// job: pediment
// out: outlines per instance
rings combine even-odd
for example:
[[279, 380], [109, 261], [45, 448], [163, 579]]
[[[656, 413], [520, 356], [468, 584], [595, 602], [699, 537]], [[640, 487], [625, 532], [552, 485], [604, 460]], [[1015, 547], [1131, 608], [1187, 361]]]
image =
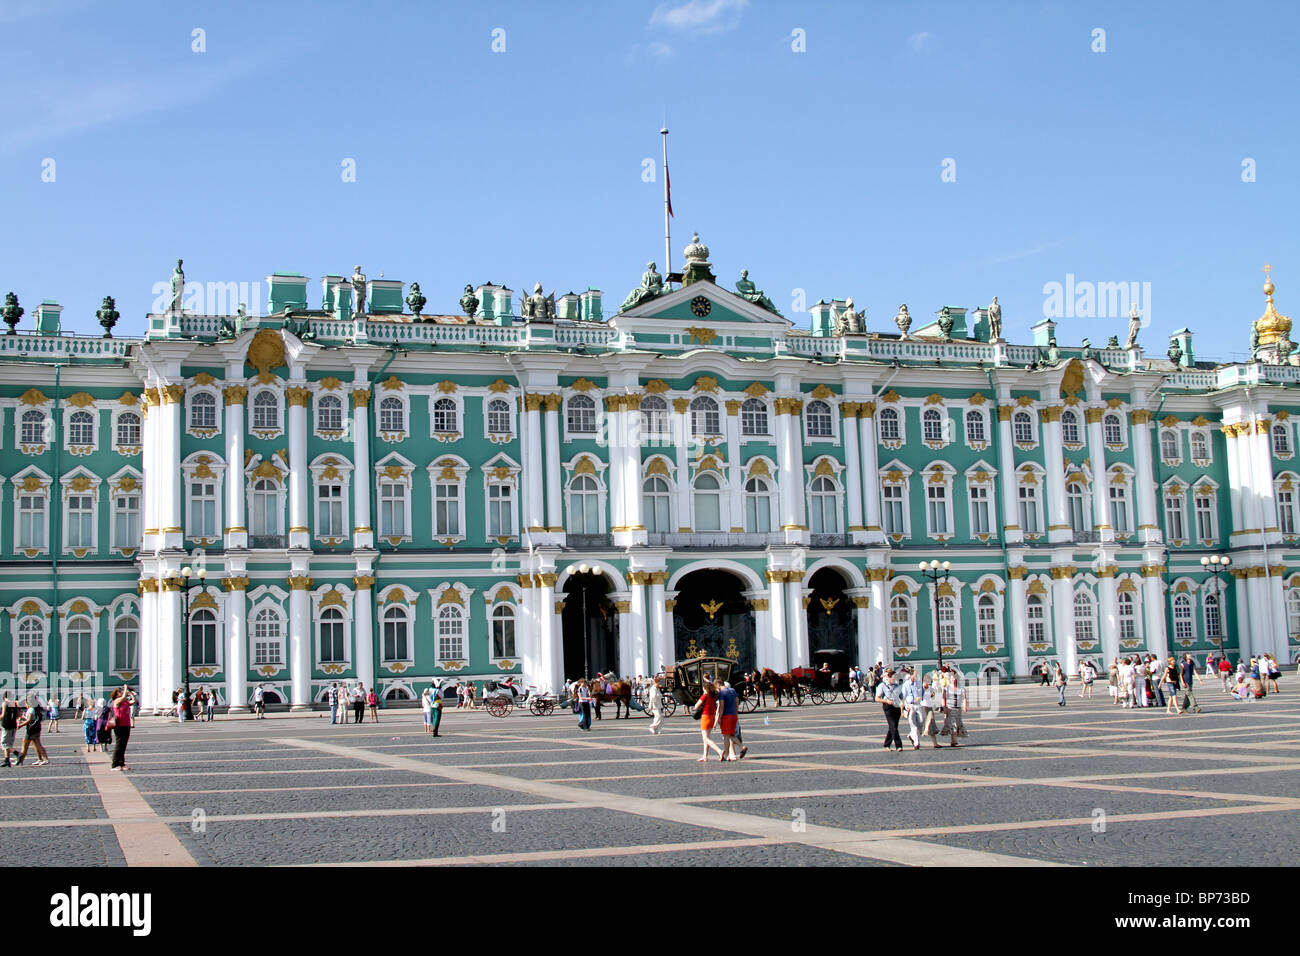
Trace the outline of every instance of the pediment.
[[[784, 330], [793, 326], [792, 322], [708, 281], [701, 281], [672, 291], [618, 314], [608, 321], [611, 326], [633, 330], [666, 323], [681, 323], [681, 326], [723, 324], [728, 325], [745, 324], [766, 326], [766, 330]], [[701, 316], [696, 312], [701, 303], [696, 300], [707, 300], [707, 314]]]

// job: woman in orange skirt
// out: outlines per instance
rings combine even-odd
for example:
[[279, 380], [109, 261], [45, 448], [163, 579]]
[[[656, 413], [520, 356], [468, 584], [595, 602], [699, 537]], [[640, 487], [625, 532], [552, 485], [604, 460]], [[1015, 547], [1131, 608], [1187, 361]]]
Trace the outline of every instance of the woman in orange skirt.
[[707, 762], [710, 747], [721, 758], [723, 753], [721, 748], [711, 739], [710, 735], [718, 721], [717, 692], [716, 686], [711, 682], [705, 682], [703, 686], [703, 692], [692, 713], [698, 717], [702, 736], [703, 748], [702, 755], [697, 762]]

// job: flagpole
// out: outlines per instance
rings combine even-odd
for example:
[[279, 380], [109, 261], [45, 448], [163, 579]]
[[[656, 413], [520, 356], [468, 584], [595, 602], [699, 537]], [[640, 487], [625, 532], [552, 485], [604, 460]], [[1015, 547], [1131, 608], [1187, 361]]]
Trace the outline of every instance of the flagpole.
[[671, 265], [670, 211], [667, 139], [669, 130], [665, 127], [660, 129], [663, 141], [664, 191], [665, 233], [665, 267], [664, 271], [665, 279], [672, 272]]

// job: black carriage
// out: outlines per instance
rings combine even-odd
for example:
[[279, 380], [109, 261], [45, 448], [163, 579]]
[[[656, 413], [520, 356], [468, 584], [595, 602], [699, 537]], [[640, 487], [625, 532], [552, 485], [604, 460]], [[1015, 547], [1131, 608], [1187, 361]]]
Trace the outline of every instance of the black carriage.
[[[759, 699], [757, 687], [749, 680], [749, 674], [732, 674], [738, 663], [730, 658], [698, 657], [681, 661], [666, 670], [666, 681], [671, 689], [671, 697], [686, 708], [688, 714], [702, 695], [704, 682], [729, 682], [737, 692], [739, 699], [739, 709], [743, 712], [751, 712], [757, 708]], [[673, 711], [668, 709], [665, 715], [670, 715]]]

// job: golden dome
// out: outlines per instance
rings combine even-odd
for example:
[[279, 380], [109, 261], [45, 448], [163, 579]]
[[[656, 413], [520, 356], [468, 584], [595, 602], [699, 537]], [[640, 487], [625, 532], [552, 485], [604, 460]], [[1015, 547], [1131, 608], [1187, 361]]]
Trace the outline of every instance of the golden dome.
[[1265, 312], [1254, 324], [1254, 328], [1258, 335], [1258, 345], [1263, 346], [1274, 345], [1283, 340], [1289, 340], [1292, 327], [1291, 319], [1276, 310], [1273, 300], [1274, 285], [1268, 275], [1271, 267], [1265, 266], [1266, 282], [1263, 288], [1267, 300]]

